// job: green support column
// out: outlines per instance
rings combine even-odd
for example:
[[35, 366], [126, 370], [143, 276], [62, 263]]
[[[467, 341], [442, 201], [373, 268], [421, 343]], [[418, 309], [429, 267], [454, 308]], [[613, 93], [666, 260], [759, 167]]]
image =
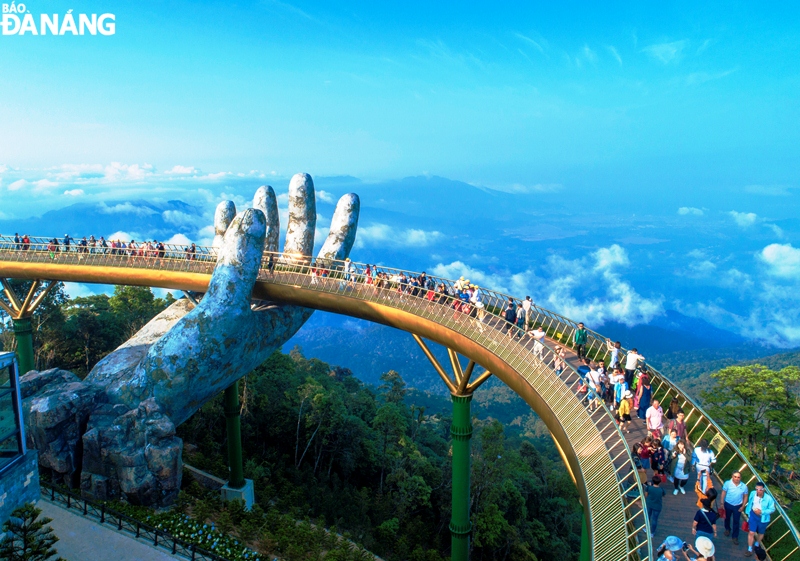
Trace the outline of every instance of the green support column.
[[32, 325], [31, 319], [29, 318], [14, 319], [13, 324], [17, 347], [16, 351], [18, 358], [18, 362], [21, 376], [29, 371], [34, 369], [34, 353], [33, 348]]
[[465, 561], [469, 560], [471, 524], [470, 517], [470, 441], [472, 433], [470, 406], [472, 394], [462, 396], [452, 395], [453, 407], [451, 434], [453, 440], [452, 447], [452, 510], [450, 526], [451, 536], [451, 561]]
[[242, 449], [241, 440], [240, 407], [238, 385], [238, 380], [225, 390], [224, 405], [226, 419], [228, 458], [230, 470], [230, 479], [227, 486], [234, 489], [239, 489], [245, 485], [243, 474]]
[[584, 519], [582, 525], [581, 544], [580, 561], [591, 561], [593, 557], [592, 554], [589, 535], [585, 518]]

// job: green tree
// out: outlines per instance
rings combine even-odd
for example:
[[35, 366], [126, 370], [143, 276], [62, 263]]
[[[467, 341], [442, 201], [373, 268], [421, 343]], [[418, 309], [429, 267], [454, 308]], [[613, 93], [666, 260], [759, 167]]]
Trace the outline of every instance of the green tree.
[[131, 337], [156, 315], [172, 304], [175, 300], [169, 292], [164, 299], [156, 298], [149, 287], [125, 286], [115, 286], [114, 294], [110, 297], [108, 302], [111, 310], [115, 315], [122, 329], [122, 335], [125, 340]]
[[391, 370], [380, 375], [380, 379], [383, 383], [379, 388], [384, 399], [387, 403], [402, 404], [407, 394], [406, 383], [397, 371]]
[[[40, 519], [38, 518], [42, 511], [29, 503], [19, 507], [13, 511], [9, 520], [4, 523], [3, 530], [6, 536], [0, 544], [0, 559], [11, 561], [44, 561], [52, 558], [57, 555], [57, 550], [52, 547], [58, 540], [49, 524], [53, 520], [46, 517]], [[64, 561], [59, 557], [56, 561]]]
[[764, 466], [770, 456], [780, 458], [800, 443], [800, 369], [794, 365], [775, 371], [758, 364], [743, 366], [729, 366], [711, 375], [715, 383], [713, 389], [702, 393], [709, 414], [720, 422], [726, 431], [748, 455], [752, 459]]

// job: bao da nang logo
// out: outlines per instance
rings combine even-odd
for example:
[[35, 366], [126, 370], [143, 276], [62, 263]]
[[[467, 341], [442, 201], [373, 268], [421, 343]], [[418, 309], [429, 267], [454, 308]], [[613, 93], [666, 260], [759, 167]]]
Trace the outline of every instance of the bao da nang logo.
[[24, 3], [2, 3], [2, 19], [0, 25], [2, 29], [2, 35], [28, 35], [37, 36], [52, 35], [56, 36], [73, 35], [100, 35], [107, 36], [114, 35], [116, 31], [115, 15], [110, 13], [99, 14], [73, 14], [73, 10], [69, 10], [64, 14], [32, 14]]

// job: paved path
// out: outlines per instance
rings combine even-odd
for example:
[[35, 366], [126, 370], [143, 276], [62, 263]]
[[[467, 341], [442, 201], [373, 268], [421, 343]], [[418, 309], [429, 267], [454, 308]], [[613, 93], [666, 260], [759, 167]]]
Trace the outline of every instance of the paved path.
[[43, 510], [43, 515], [53, 519], [50, 525], [59, 539], [55, 546], [59, 555], [67, 561], [174, 561], [182, 558], [171, 556], [163, 550], [155, 548], [145, 542], [116, 531], [107, 525], [102, 525], [91, 519], [56, 505], [44, 499], [37, 502], [37, 507]]
[[[696, 505], [697, 497], [694, 491], [696, 477], [692, 469], [686, 488], [686, 494], [673, 495], [674, 487], [672, 483], [666, 481], [660, 485], [668, 492], [663, 501], [663, 509], [659, 518], [657, 531], [653, 540], [653, 551], [661, 544], [667, 536], [672, 535], [694, 544], [695, 538], [692, 534], [692, 522], [698, 509]], [[732, 538], [724, 536], [724, 520], [720, 519], [717, 523], [718, 537], [713, 541], [716, 549], [715, 559], [722, 561], [743, 558], [747, 548], [747, 535], [740, 531], [738, 547], [734, 544]], [[636, 410], [633, 410], [630, 433], [625, 435], [628, 445], [632, 448], [635, 443], [643, 441], [647, 434], [645, 421], [636, 418]], [[568, 363], [576, 368], [581, 364], [576, 355], [570, 348], [548, 339], [550, 345], [558, 345], [566, 350]], [[564, 378], [570, 386], [578, 379], [571, 370], [569, 375], [565, 370]], [[654, 472], [647, 469], [648, 481], [652, 479]], [[602, 414], [599, 408], [592, 418], [597, 419]], [[715, 486], [719, 492], [722, 484], [715, 480]]]

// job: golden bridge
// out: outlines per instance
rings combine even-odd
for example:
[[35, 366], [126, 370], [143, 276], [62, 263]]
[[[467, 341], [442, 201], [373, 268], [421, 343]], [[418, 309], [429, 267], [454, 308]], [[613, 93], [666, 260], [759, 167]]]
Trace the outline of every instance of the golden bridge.
[[[636, 424], [630, 434], [623, 433], [605, 403], [592, 411], [577, 393], [580, 380], [577, 356], [570, 350], [577, 323], [547, 309], [533, 305], [534, 326], [542, 326], [547, 336], [538, 348], [530, 335], [505, 321], [501, 315], [509, 298], [520, 307], [520, 300], [485, 288], [479, 289], [484, 308], [466, 313], [454, 306], [458, 299], [453, 280], [431, 277], [436, 286], [443, 284], [449, 291], [430, 294], [426, 288], [401, 290], [396, 278], [401, 274], [418, 277], [418, 273], [385, 267], [376, 267], [392, 279], [381, 285], [365, 282], [365, 264], [352, 263], [344, 273], [344, 262], [265, 253], [252, 296], [253, 300], [290, 304], [341, 314], [401, 329], [412, 334], [455, 399], [467, 400], [466, 417], [459, 420], [454, 406], [454, 447], [467, 446], [471, 430], [468, 402], [472, 394], [489, 376], [494, 375], [523, 398], [546, 424], [579, 491], [585, 516], [583, 559], [656, 561], [655, 550], [667, 534], [690, 535], [695, 508], [693, 493], [665, 497], [658, 535], [651, 537], [643, 485], [633, 460], [631, 445], [645, 437], [644, 427]], [[214, 249], [200, 246], [191, 254], [181, 247], [167, 245], [163, 251], [137, 251], [135, 255], [123, 249], [73, 247], [71, 252], [55, 251], [47, 238], [32, 238], [28, 244], [16, 244], [12, 238], [0, 237], [0, 274], [9, 303], [0, 302], [4, 311], [17, 321], [25, 322], [53, 281], [145, 286], [204, 294], [217, 260]], [[729, 437], [691, 397], [650, 366], [653, 397], [663, 403], [677, 397], [686, 415], [687, 441], [708, 440], [717, 454], [716, 477], [723, 481], [738, 470], [750, 489], [761, 477]], [[800, 561], [800, 536], [779, 504], [767, 530], [766, 547], [773, 561]], [[595, 360], [608, 360], [607, 338], [589, 329], [586, 355]], [[728, 539], [716, 540], [716, 559], [727, 560], [744, 553]], [[469, 492], [469, 466], [457, 473], [454, 465], [453, 494]], [[433, 355], [425, 339], [447, 347], [450, 359], [447, 370]], [[26, 295], [16, 295], [6, 279], [25, 279], [35, 281]], [[471, 529], [467, 510], [467, 519], [453, 520], [450, 527], [453, 536], [468, 536]], [[567, 349], [567, 368], [559, 377], [554, 369], [556, 347]], [[487, 371], [472, 379], [477, 364]], [[470, 361], [464, 368], [459, 353]]]

